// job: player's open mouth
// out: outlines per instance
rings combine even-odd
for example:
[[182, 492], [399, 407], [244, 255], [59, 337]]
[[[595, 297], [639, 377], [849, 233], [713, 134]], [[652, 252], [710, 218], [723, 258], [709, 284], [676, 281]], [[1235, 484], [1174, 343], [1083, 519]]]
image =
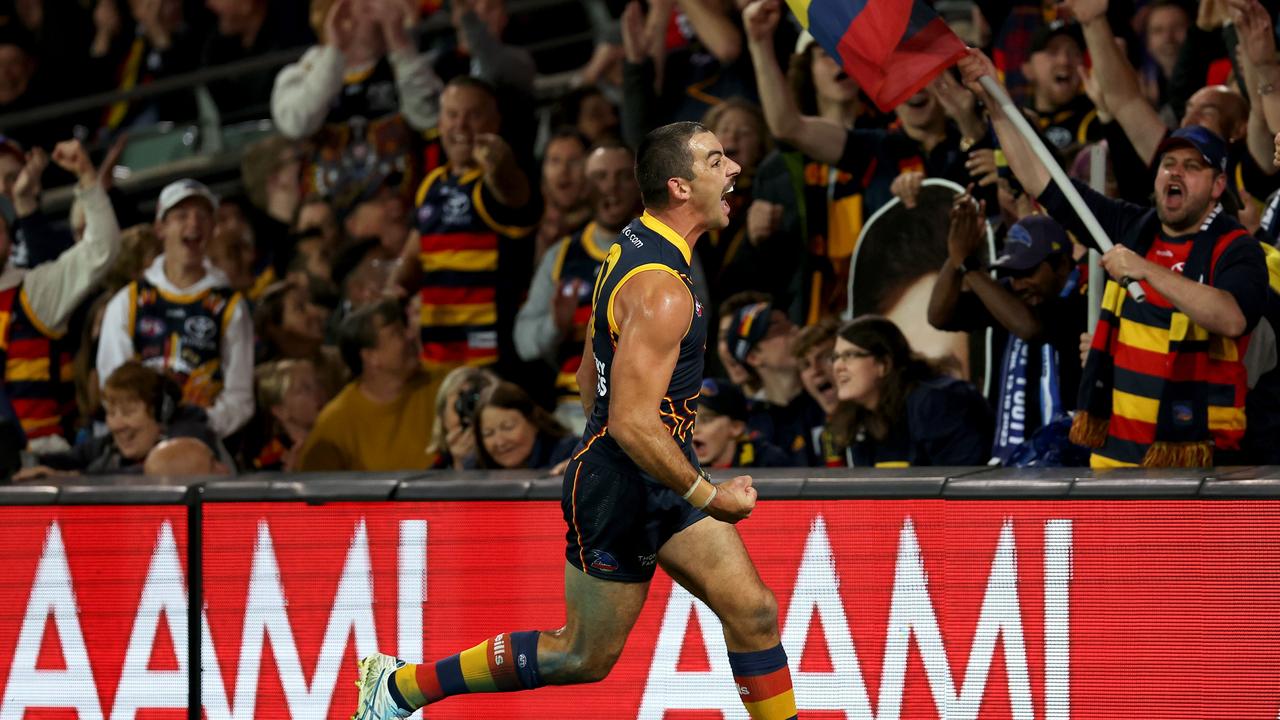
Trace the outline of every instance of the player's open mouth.
[[1178, 185], [1170, 185], [1165, 192], [1165, 204], [1168, 206], [1181, 206], [1184, 198], [1184, 190]]
[[724, 191], [722, 194], [721, 207], [722, 211], [727, 215], [730, 210], [727, 200], [727, 195], [733, 192], [734, 184], [731, 183]]

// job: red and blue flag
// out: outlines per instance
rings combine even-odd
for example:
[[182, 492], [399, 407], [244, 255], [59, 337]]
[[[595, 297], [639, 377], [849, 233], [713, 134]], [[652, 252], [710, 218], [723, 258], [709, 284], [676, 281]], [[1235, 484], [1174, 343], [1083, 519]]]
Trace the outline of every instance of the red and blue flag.
[[857, 81], [864, 92], [884, 111], [889, 111], [922, 89], [943, 70], [956, 62], [965, 52], [966, 46], [923, 0], [786, 0], [792, 12], [829, 55], [838, 61], [845, 71]]

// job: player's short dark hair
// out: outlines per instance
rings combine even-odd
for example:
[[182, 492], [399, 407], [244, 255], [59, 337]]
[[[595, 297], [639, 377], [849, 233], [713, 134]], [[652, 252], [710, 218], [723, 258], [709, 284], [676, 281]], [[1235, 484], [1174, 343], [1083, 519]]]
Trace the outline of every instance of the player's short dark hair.
[[393, 324], [407, 322], [398, 302], [393, 299], [385, 299], [357, 310], [343, 320], [338, 329], [338, 344], [341, 355], [353, 378], [359, 377], [363, 371], [362, 351], [376, 346], [380, 329]]
[[693, 135], [708, 131], [700, 122], [684, 121], [661, 126], [651, 131], [642, 139], [637, 152], [635, 173], [645, 208], [665, 209], [670, 201], [666, 182], [671, 178], [676, 177], [688, 180], [693, 180], [693, 155], [689, 146], [689, 140]]

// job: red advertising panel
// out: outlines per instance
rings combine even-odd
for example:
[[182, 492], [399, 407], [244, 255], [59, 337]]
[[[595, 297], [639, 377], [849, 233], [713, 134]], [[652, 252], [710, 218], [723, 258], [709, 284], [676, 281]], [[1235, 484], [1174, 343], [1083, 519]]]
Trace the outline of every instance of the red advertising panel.
[[[801, 718], [930, 719], [1277, 718], [1280, 700], [1280, 502], [1009, 502], [921, 500], [765, 502], [740, 529], [763, 577], [778, 597], [783, 643], [791, 660]], [[355, 658], [376, 648], [414, 660], [449, 655], [502, 631], [558, 628], [563, 622], [563, 526], [556, 502], [441, 503], [217, 504], [205, 505], [203, 698], [206, 718], [344, 718], [354, 709]], [[185, 620], [176, 609], [186, 596], [179, 574], [185, 546], [181, 509], [0, 509], [0, 687], [0, 718], [177, 718], [185, 705]], [[715, 616], [659, 573], [646, 607], [612, 676], [597, 685], [517, 694], [453, 698], [427, 711], [427, 718], [643, 718], [675, 720], [746, 719], [731, 679]]]
[[154, 720], [184, 717], [188, 697], [186, 557], [187, 548], [186, 507], [168, 506], [40, 507], [0, 507], [0, 690], [0, 718], [6, 720], [72, 718], [83, 720], [143, 717]]

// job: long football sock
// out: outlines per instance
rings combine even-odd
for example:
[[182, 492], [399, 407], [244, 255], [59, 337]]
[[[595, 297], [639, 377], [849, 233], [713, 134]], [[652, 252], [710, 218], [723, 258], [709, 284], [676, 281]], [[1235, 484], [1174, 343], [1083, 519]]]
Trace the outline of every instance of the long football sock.
[[388, 690], [398, 705], [406, 710], [413, 711], [449, 696], [470, 693], [521, 691], [543, 686], [537, 667], [538, 630], [502, 634], [484, 641], [473, 647], [433, 663], [407, 664], [388, 678]]
[[775, 647], [760, 651], [742, 653], [728, 652], [729, 661], [741, 699], [752, 720], [797, 720], [797, 709], [785, 651], [780, 644]]

